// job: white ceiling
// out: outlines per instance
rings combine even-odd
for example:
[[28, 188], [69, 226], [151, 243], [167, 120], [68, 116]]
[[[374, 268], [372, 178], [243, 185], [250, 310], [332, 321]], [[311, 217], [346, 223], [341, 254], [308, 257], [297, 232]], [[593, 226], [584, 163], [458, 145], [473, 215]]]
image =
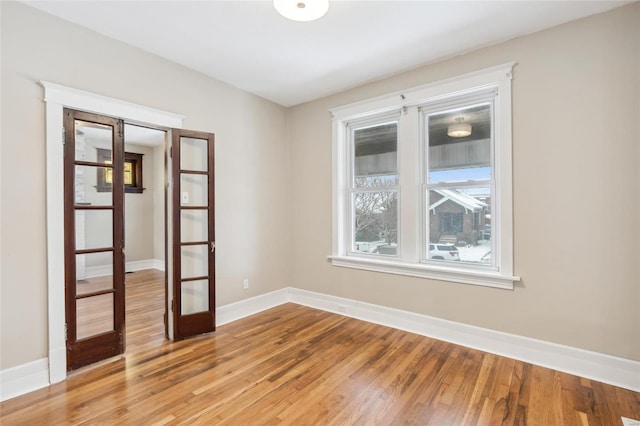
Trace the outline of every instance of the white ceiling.
[[182, 0], [160, 1], [32, 1], [24, 0], [27, 4], [105, 35], [138, 47], [285, 106], [292, 106], [455, 55], [621, 6], [631, 2], [601, 1], [350, 1], [331, 0], [329, 12], [317, 22], [294, 22], [280, 16], [274, 9], [271, 1], [188, 1]]

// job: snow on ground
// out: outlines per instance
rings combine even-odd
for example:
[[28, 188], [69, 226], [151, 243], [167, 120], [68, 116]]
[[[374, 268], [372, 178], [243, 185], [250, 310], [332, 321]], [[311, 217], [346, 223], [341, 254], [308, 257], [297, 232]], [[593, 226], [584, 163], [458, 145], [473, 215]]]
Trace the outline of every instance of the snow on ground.
[[491, 251], [491, 240], [479, 240], [477, 246], [470, 246], [458, 247], [459, 252], [461, 261], [478, 262], [484, 262], [489, 263], [491, 259], [490, 254], [483, 260], [481, 258]]

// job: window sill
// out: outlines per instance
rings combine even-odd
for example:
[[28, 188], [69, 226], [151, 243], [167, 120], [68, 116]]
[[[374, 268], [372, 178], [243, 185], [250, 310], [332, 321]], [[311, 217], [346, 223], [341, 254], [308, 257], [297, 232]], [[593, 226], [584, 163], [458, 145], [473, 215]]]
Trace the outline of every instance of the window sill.
[[386, 260], [382, 259], [369, 259], [347, 256], [329, 256], [331, 263], [335, 266], [366, 270], [370, 271], [401, 275], [468, 284], [513, 290], [514, 286], [514, 282], [519, 282], [521, 277], [498, 274], [500, 273], [475, 270], [465, 270], [444, 266], [437, 266], [422, 264], [412, 264]]

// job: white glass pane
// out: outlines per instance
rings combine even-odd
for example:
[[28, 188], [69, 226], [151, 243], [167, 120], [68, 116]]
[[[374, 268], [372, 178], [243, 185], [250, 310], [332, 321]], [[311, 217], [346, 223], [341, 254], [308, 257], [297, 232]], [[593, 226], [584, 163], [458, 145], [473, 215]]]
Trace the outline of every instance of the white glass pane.
[[181, 242], [189, 242], [208, 241], [208, 210], [181, 210]]
[[359, 187], [370, 188], [397, 184], [397, 123], [393, 122], [354, 130], [353, 156], [354, 160], [354, 186]]
[[490, 180], [492, 171], [491, 151], [492, 129], [492, 110], [490, 102], [427, 115], [428, 165], [428, 183], [483, 181]]
[[97, 277], [111, 276], [113, 272], [113, 252], [97, 252], [99, 253], [80, 254], [76, 256], [76, 279], [79, 285], [85, 283], [85, 280], [93, 282], [91, 279]]
[[180, 137], [180, 167], [182, 170], [203, 171], [207, 171], [208, 149], [208, 141], [205, 139], [197, 139], [185, 137]]
[[189, 281], [181, 283], [181, 314], [184, 315], [207, 311], [209, 310], [209, 284], [208, 280], [198, 280], [196, 281]]
[[184, 174], [183, 172], [180, 176], [181, 206], [208, 206], [208, 178], [206, 175]]
[[82, 161], [97, 162], [97, 148], [112, 150], [113, 138], [113, 128], [110, 126], [75, 120], [75, 157], [76, 161]]
[[114, 306], [113, 293], [100, 295], [76, 300], [77, 336], [77, 340], [83, 339], [114, 330]]
[[98, 175], [107, 176], [112, 172], [111, 168], [88, 166], [75, 166], [75, 180], [74, 184], [75, 192], [75, 205], [81, 205], [108, 206], [112, 205], [112, 190], [111, 186], [98, 185]]
[[112, 228], [113, 226], [111, 210], [75, 210], [76, 250], [86, 249], [105, 248], [113, 246], [112, 242], [113, 238]]
[[354, 242], [352, 249], [357, 252], [390, 255], [397, 255], [398, 205], [398, 196], [397, 191], [368, 191], [353, 194]]
[[462, 188], [430, 190], [428, 196], [429, 246], [427, 250], [429, 259], [435, 260], [477, 263], [491, 265], [491, 214], [490, 210], [491, 196], [489, 186], [480, 188]]
[[190, 278], [204, 276], [208, 276], [208, 267], [209, 245], [201, 245], [185, 246], [181, 247], [181, 278]]

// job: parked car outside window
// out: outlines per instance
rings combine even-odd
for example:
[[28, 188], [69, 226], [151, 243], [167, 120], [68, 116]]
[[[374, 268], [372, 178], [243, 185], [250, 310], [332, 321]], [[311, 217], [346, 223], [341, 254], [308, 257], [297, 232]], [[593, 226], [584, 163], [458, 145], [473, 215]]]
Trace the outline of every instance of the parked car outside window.
[[459, 261], [460, 259], [458, 248], [454, 245], [430, 244], [429, 247], [429, 258], [435, 260], [442, 260]]

